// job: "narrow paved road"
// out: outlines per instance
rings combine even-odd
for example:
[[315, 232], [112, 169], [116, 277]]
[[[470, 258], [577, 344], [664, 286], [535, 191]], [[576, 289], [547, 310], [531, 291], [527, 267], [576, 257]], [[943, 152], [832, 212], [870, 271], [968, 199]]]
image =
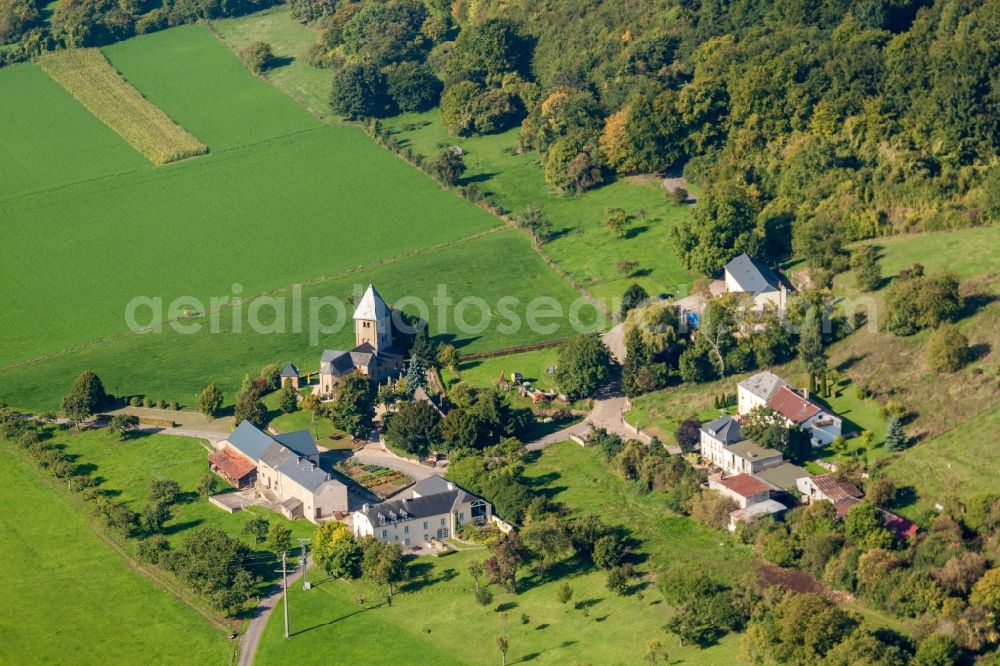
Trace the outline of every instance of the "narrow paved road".
[[[238, 666], [252, 666], [259, 643], [272, 611], [277, 607], [281, 597], [281, 586], [280, 581], [272, 587], [258, 605], [254, 616], [248, 624], [247, 629], [240, 639], [240, 651]], [[288, 576], [288, 583], [290, 587], [301, 575], [301, 569], [298, 565], [295, 570]]]

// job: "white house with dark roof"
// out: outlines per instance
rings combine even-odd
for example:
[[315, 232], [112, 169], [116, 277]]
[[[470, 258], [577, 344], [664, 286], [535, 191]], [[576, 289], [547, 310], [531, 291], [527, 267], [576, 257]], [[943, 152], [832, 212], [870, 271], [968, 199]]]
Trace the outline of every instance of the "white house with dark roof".
[[703, 425], [700, 430], [700, 454], [705, 461], [722, 467], [722, 463], [725, 459], [725, 449], [730, 445], [743, 440], [739, 424], [732, 416], [723, 416]]
[[361, 372], [377, 382], [399, 374], [402, 370], [404, 358], [401, 352], [394, 347], [390, 309], [376, 289], [370, 284], [356, 307], [353, 317], [355, 323], [356, 345], [352, 350], [326, 350], [322, 353], [319, 377], [319, 394], [330, 395], [341, 378], [354, 372]]
[[362, 509], [351, 513], [353, 530], [356, 536], [373, 536], [383, 541], [397, 543], [403, 548], [430, 547], [432, 541], [441, 541], [454, 535], [459, 526], [469, 522], [484, 524], [491, 522], [492, 505], [437, 475], [431, 475], [402, 493], [396, 498], [374, 505], [364, 505]]
[[[319, 468], [319, 451], [309, 430], [273, 435], [266, 433], [244, 420], [219, 446], [219, 450], [210, 456], [211, 470], [222, 475], [239, 488], [250, 477], [249, 468], [253, 468], [252, 485], [258, 492], [277, 504], [284, 515], [290, 519], [303, 518], [316, 523], [348, 510], [347, 486]], [[231, 479], [231, 473], [240, 475]]]
[[742, 254], [729, 261], [724, 268], [724, 282], [729, 293], [744, 293], [749, 295], [752, 300], [754, 309], [763, 309], [768, 306], [784, 311], [787, 301], [787, 288], [784, 283], [776, 273], [763, 263], [746, 254]]

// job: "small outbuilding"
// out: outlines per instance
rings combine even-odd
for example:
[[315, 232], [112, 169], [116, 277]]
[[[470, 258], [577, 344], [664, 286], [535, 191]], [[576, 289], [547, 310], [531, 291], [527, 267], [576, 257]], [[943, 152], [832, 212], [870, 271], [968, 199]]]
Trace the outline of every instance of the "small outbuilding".
[[299, 387], [301, 374], [299, 370], [296, 366], [289, 362], [283, 368], [280, 375], [280, 380], [282, 385], [289, 383], [291, 384], [293, 388], [298, 389]]

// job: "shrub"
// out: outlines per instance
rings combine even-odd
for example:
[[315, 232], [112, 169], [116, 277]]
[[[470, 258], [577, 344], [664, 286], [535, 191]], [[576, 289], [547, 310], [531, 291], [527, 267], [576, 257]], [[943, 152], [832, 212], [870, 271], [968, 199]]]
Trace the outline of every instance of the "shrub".
[[607, 584], [607, 589], [616, 594], [622, 596], [628, 593], [631, 578], [633, 572], [631, 566], [626, 564], [612, 568], [608, 571]]
[[969, 357], [969, 345], [968, 340], [954, 324], [946, 323], [933, 330], [929, 336], [926, 354], [927, 363], [931, 370], [938, 372], [954, 372], [960, 369], [967, 361]]
[[679, 186], [669, 192], [669, 196], [674, 203], [679, 205], [687, 202], [690, 193], [684, 188]]
[[143, 398], [142, 402], [142, 406], [146, 408], [150, 408], [153, 407], [154, 403], [153, 403], [152, 399], [148, 398]]
[[142, 405], [142, 399], [138, 396], [133, 396], [129, 401], [129, 405], [133, 407], [138, 407]]
[[492, 603], [494, 597], [491, 591], [484, 587], [476, 588], [474, 595], [477, 602], [482, 606], [486, 606]]
[[252, 72], [256, 74], [262, 74], [268, 67], [273, 57], [272, 48], [269, 43], [261, 41], [253, 41], [241, 50], [240, 54], [240, 58], [246, 67]]
[[168, 402], [164, 399], [160, 399], [157, 403], [157, 407], [160, 409], [166, 409], [168, 406]]

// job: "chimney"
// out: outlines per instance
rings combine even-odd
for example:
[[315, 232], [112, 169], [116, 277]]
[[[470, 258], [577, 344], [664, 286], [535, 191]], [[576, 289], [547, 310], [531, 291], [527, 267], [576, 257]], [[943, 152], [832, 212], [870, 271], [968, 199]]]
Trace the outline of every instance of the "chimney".
[[808, 401], [810, 398], [809, 391], [808, 387], [807, 387], [803, 389], [804, 399]]
[[448, 482], [447, 487], [449, 491], [452, 491], [456, 489], [456, 487], [454, 483], [450, 482]]
[[364, 511], [368, 511], [370, 507], [371, 506], [367, 503], [364, 503], [362, 509]]

